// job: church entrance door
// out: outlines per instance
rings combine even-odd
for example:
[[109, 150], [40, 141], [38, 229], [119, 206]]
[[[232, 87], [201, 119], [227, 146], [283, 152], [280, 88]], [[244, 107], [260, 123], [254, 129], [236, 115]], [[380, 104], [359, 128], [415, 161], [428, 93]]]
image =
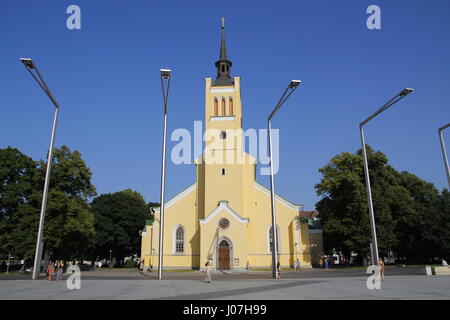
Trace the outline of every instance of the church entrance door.
[[220, 270], [229, 270], [230, 268], [230, 245], [226, 240], [222, 240], [219, 245], [218, 250], [218, 266]]

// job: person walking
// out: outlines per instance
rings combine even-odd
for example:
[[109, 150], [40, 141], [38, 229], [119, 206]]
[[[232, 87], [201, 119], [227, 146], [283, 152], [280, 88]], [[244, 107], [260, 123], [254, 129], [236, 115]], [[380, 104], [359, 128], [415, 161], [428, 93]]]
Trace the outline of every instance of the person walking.
[[57, 265], [57, 274], [56, 281], [58, 282], [64, 280], [62, 279], [63, 277], [63, 271], [64, 265], [62, 261], [60, 261]]
[[300, 266], [301, 266], [300, 261], [298, 258], [295, 263], [295, 269], [298, 273], [299, 272], [301, 271]]
[[381, 257], [379, 260], [379, 264], [380, 274], [381, 280], [384, 280], [384, 269], [385, 265], [383, 260]]
[[205, 277], [204, 282], [209, 283], [211, 282], [211, 276], [210, 263], [208, 259], [207, 262], [205, 264]]
[[48, 280], [51, 281], [52, 281], [53, 274], [54, 270], [54, 266], [53, 263], [50, 263], [47, 269], [48, 275]]
[[248, 260], [246, 266], [246, 271], [249, 272], [250, 268], [250, 264]]
[[276, 274], [278, 279], [282, 278], [281, 277], [281, 267], [280, 262], [277, 263]]

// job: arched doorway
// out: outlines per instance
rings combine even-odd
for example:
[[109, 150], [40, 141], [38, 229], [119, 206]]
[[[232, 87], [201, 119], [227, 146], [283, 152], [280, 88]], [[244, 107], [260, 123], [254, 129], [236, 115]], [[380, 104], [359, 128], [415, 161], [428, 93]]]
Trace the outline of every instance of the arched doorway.
[[219, 243], [218, 247], [217, 256], [217, 265], [219, 270], [229, 270], [231, 266], [231, 248], [230, 244], [227, 240], [224, 239]]

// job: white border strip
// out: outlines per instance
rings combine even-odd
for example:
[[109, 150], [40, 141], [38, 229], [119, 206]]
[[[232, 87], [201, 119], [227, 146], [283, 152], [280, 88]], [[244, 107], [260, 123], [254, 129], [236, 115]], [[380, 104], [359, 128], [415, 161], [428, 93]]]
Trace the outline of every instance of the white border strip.
[[[275, 199], [284, 204], [290, 208], [294, 210], [300, 211], [300, 205], [296, 205], [285, 199], [276, 194], [275, 195]], [[266, 188], [260, 184], [258, 182], [254, 181], [254, 186], [258, 189], [264, 192], [268, 195], [270, 196], [271, 194], [270, 190]]]

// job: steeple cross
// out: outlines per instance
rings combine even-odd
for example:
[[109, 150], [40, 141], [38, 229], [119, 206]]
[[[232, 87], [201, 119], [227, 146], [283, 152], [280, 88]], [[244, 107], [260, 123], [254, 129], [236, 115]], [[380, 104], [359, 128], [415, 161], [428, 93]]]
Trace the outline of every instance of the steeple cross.
[[222, 25], [222, 29], [226, 28], [225, 27], [225, 20], [226, 20], [223, 16], [221, 19]]

